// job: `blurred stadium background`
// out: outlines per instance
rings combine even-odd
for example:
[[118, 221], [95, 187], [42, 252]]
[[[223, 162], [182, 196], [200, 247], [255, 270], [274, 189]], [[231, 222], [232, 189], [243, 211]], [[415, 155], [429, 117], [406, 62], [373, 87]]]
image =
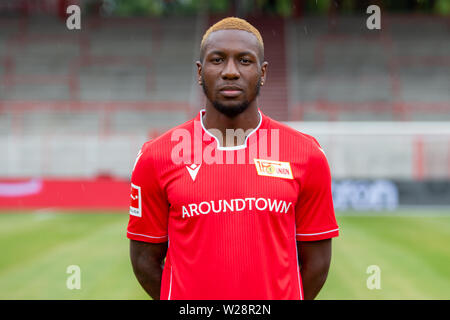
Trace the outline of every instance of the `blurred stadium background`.
[[[0, 213], [0, 299], [147, 299], [134, 277], [129, 260], [125, 229], [128, 218], [129, 178], [137, 152], [145, 141], [193, 117], [204, 103], [195, 75], [200, 39], [208, 26], [223, 17], [233, 15], [245, 18], [259, 29], [265, 41], [268, 78], [259, 98], [260, 108], [268, 115], [316, 137], [326, 151], [333, 175], [333, 194], [341, 236], [333, 241], [333, 259], [328, 280], [318, 298], [325, 299], [450, 299], [450, 86], [450, 0], [402, 0], [392, 1], [320, 0], [248, 1], [158, 0], [0, 0]], [[81, 30], [67, 30], [65, 7], [75, 3], [82, 8]], [[381, 7], [381, 30], [368, 30], [366, 9], [371, 3]], [[68, 265], [78, 265], [81, 269], [81, 290], [68, 290], [66, 285]], [[378, 265], [381, 271], [381, 289], [369, 290], [366, 285], [369, 265]]]

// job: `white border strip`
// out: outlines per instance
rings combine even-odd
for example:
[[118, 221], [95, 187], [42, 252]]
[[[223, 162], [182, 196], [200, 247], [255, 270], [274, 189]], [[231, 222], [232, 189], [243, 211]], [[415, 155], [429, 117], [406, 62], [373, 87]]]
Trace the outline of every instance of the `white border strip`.
[[[299, 263], [298, 250], [297, 243], [296, 239], [294, 239], [295, 243], [296, 255], [297, 267], [296, 265], [298, 285], [299, 290], [300, 300], [304, 300], [303, 295], [301, 276], [300, 272]], [[294, 233], [295, 231], [295, 225], [294, 227]]]
[[129, 233], [133, 235], [141, 236], [151, 238], [157, 238], [159, 239], [168, 237], [168, 235], [164, 236], [157, 237], [153, 236], [149, 236], [147, 235], [134, 233], [127, 230], [127, 233]]
[[170, 277], [170, 282], [169, 287], [168, 300], [171, 300], [171, 296], [172, 284], [172, 273], [173, 267], [171, 264]]
[[298, 236], [310, 236], [323, 234], [332, 232], [337, 231], [340, 229], [338, 228], [336, 229], [335, 229], [323, 232], [318, 233], [304, 234], [295, 234]]

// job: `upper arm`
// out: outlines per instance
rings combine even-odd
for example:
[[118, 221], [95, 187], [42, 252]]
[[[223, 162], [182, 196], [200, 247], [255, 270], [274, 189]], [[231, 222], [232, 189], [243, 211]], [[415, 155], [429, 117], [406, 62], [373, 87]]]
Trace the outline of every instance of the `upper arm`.
[[302, 265], [309, 264], [314, 266], [318, 269], [328, 268], [331, 260], [331, 239], [323, 239], [325, 240], [313, 241], [297, 241], [299, 264]]
[[134, 265], [139, 263], [140, 259], [147, 261], [157, 262], [160, 264], [164, 259], [166, 255], [168, 246], [168, 242], [160, 243], [151, 243], [133, 240], [130, 240], [130, 257], [133, 264]]
[[166, 194], [159, 181], [157, 169], [153, 160], [149, 144], [147, 142], [143, 147], [136, 161], [134, 169], [132, 173], [131, 182], [130, 211], [129, 221], [127, 231], [127, 237], [132, 240], [151, 243], [163, 243], [168, 241], [168, 228], [169, 205]]
[[304, 176], [300, 182], [300, 188], [298, 201], [295, 209], [296, 221], [296, 237], [297, 241], [314, 241], [332, 238], [338, 236], [338, 226], [336, 221], [332, 199], [331, 182], [331, 176], [328, 162], [323, 151], [318, 143], [314, 141], [310, 147], [310, 154], [306, 164]]

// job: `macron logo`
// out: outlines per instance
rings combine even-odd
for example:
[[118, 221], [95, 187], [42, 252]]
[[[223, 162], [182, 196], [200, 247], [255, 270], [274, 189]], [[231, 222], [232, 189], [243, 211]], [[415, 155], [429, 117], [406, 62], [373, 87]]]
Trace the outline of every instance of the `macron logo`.
[[193, 164], [189, 166], [186, 166], [186, 168], [188, 171], [193, 181], [195, 181], [197, 174], [200, 168], [201, 164], [199, 165]]

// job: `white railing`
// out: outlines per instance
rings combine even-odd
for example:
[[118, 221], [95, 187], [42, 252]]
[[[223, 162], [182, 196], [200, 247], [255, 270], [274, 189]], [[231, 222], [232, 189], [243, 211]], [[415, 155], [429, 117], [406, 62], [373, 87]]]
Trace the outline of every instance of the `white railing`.
[[334, 178], [382, 178], [405, 179], [450, 179], [450, 122], [287, 122], [288, 125], [300, 131], [314, 136], [322, 146], [327, 155]]
[[[450, 179], [450, 122], [416, 122], [412, 123], [394, 122], [287, 122], [288, 125], [317, 139], [324, 149], [331, 167], [332, 176], [337, 179], [348, 178], [427, 179]], [[106, 174], [123, 177], [129, 177], [137, 152], [148, 137], [144, 132], [140, 134], [111, 134], [107, 135], [79, 134], [48, 134], [18, 135], [12, 134], [0, 135], [0, 177], [60, 176], [65, 177], [85, 177]]]
[[122, 134], [105, 136], [93, 135], [18, 135], [0, 136], [0, 177], [90, 177], [98, 175], [111, 175], [121, 177], [129, 177], [137, 154], [143, 143], [148, 139], [148, 135], [126, 135]]

